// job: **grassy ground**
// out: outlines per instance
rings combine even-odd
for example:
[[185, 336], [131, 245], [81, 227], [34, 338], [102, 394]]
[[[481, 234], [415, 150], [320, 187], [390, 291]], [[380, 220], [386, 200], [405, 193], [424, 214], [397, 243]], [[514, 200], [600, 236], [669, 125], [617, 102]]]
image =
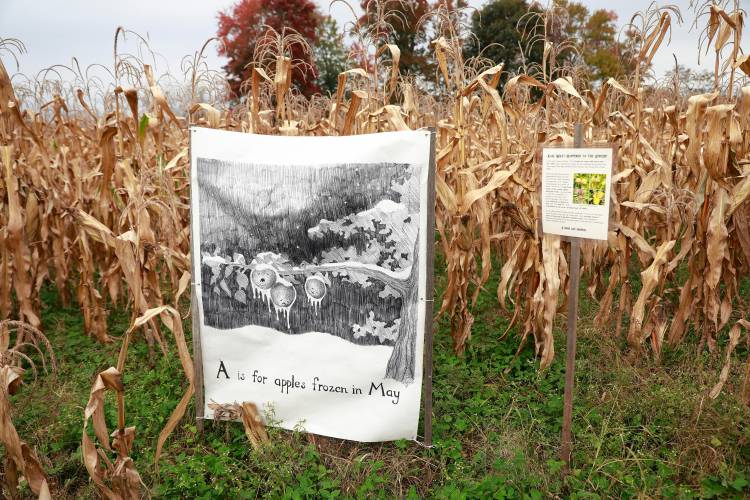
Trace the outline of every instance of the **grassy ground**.
[[[564, 364], [564, 333], [558, 328], [557, 356], [551, 368], [540, 374], [529, 347], [516, 357], [517, 335], [498, 340], [508, 321], [498, 313], [492, 282], [479, 298], [472, 339], [463, 360], [452, 356], [447, 322], [443, 318], [436, 332], [434, 383], [434, 448], [427, 449], [413, 442], [361, 444], [271, 429], [271, 444], [258, 453], [251, 450], [240, 423], [208, 423], [204, 436], [196, 434], [193, 408], [168, 442], [157, 473], [152, 463], [157, 436], [184, 389], [184, 381], [176, 354], [149, 362], [145, 342], [136, 342], [129, 356], [125, 377], [128, 424], [137, 426], [133, 455], [137, 467], [154, 497], [174, 498], [339, 497], [532, 498], [555, 497], [740, 497], [750, 495], [750, 411], [736, 399], [738, 362], [722, 395], [714, 402], [704, 396], [717, 379], [722, 356], [695, 355], [693, 342], [683, 349], [667, 351], [658, 365], [649, 360], [630, 362], [619, 339], [592, 324], [594, 304], [582, 298], [574, 418], [574, 448], [572, 472], [564, 478], [558, 456], [561, 423]], [[50, 478], [55, 498], [89, 498], [97, 496], [81, 460], [80, 443], [84, 407], [95, 374], [115, 363], [119, 342], [103, 347], [82, 334], [82, 319], [77, 308], [62, 308], [53, 289], [44, 291], [44, 329], [53, 344], [61, 367], [56, 377], [44, 376], [15, 397], [15, 420], [20, 435], [36, 449]], [[129, 315], [122, 311], [111, 311], [110, 333], [117, 337], [128, 327]], [[116, 420], [114, 400], [108, 397], [107, 419], [111, 430]]]

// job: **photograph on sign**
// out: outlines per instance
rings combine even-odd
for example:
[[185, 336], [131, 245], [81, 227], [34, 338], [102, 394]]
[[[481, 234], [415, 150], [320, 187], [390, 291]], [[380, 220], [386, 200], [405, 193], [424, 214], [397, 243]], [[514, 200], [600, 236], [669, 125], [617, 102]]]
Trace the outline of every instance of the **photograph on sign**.
[[429, 209], [427, 185], [431, 133], [420, 131], [341, 137], [274, 137], [194, 128], [191, 133], [191, 172], [194, 267], [199, 314], [206, 418], [211, 418], [216, 405], [247, 401], [256, 403], [272, 425], [346, 439], [372, 441], [415, 438], [419, 416], [425, 319], [426, 245], [434, 230], [427, 227]]
[[613, 153], [611, 148], [544, 148], [543, 152], [542, 165], [542, 225], [544, 233], [573, 237], [606, 240], [609, 224], [611, 174]]

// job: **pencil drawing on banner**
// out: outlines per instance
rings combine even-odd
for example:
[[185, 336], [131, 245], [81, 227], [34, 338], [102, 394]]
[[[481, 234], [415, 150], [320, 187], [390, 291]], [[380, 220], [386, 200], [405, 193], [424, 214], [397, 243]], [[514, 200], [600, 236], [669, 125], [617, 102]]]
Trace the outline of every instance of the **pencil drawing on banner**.
[[[415, 435], [418, 415], [423, 328], [424, 262], [426, 228], [425, 183], [429, 152], [424, 133], [372, 135], [370, 139], [382, 147], [365, 147], [359, 138], [327, 138], [322, 146], [313, 138], [264, 137], [199, 129], [192, 139], [194, 240], [195, 266], [200, 280], [201, 340], [203, 346], [207, 401], [232, 402], [260, 397], [286, 428], [301, 425], [310, 432], [364, 440], [396, 439]], [[385, 429], [369, 431], [356, 424], [342, 430], [329, 428], [320, 405], [338, 403], [352, 412], [363, 411], [403, 418], [402, 404], [417, 414], [397, 437]], [[248, 140], [248, 156], [203, 153], [199, 137], [212, 134], [239, 145]], [[405, 144], [406, 154], [384, 155], [390, 141], [394, 149]], [[261, 155], [264, 150], [288, 154]], [[321, 155], [311, 154], [320, 147]]]
[[199, 189], [205, 202], [201, 207], [201, 252], [203, 292], [203, 311], [206, 324], [221, 329], [231, 329], [251, 325], [267, 327], [291, 335], [309, 332], [325, 332], [358, 345], [386, 345], [394, 347], [385, 372], [386, 377], [409, 383], [414, 379], [415, 310], [417, 301], [419, 174], [415, 167], [398, 163], [334, 165], [311, 169], [291, 165], [269, 166], [198, 158]]

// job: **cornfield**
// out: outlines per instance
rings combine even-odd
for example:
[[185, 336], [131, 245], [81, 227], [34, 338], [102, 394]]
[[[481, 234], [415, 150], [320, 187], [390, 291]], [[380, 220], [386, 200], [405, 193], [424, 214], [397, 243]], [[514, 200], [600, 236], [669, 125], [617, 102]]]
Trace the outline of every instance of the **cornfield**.
[[[598, 305], [597, 323], [604, 334], [623, 341], [632, 356], [659, 361], [663, 346], [691, 342], [697, 350], [716, 351], [726, 336], [725, 364], [709, 397], [716, 398], [729, 377], [735, 346], [749, 341], [748, 298], [740, 296], [740, 284], [750, 273], [750, 128], [750, 59], [740, 51], [744, 12], [705, 5], [705, 46], [715, 56], [715, 89], [711, 94], [680, 95], [678, 85], [645, 85], [643, 76], [681, 14], [674, 8], [655, 8], [634, 16], [636, 74], [593, 87], [578, 67], [556, 66], [556, 47], [539, 34], [530, 42], [544, 45], [544, 64], [514, 75], [482, 60], [463, 60], [460, 19], [449, 9], [432, 13], [441, 35], [432, 42], [438, 84], [427, 90], [399, 72], [399, 47], [381, 44], [377, 30], [366, 34], [376, 56], [372, 69], [355, 67], [340, 74], [335, 95], [305, 99], [293, 87], [289, 46], [300, 39], [270, 32], [258, 53], [244, 99], [231, 99], [221, 76], [204, 65], [210, 41], [184, 63], [184, 82], [168, 74], [158, 78], [148, 61], [117, 49], [127, 37], [143, 40], [121, 28], [116, 31], [111, 86], [77, 66], [53, 68], [36, 78], [12, 77], [0, 62], [0, 376], [0, 437], [6, 450], [6, 488], [13, 492], [22, 473], [40, 499], [50, 497], [42, 467], [12, 426], [10, 398], [32, 367], [55, 370], [54, 354], [41, 330], [41, 289], [51, 283], [64, 303], [80, 306], [86, 333], [99, 343], [122, 342], [119, 359], [96, 377], [85, 412], [81, 439], [85, 466], [104, 497], [136, 498], [143, 487], [130, 453], [136, 429], [126, 425], [124, 376], [129, 344], [144, 340], [155, 355], [172, 356], [172, 337], [185, 375], [184, 394], [159, 437], [156, 455], [186, 412], [193, 393], [193, 365], [181, 323], [187, 316], [190, 279], [188, 128], [193, 125], [260, 134], [332, 136], [435, 127], [437, 131], [436, 222], [447, 281], [438, 314], [449, 317], [454, 351], [462, 355], [472, 333], [474, 303], [493, 273], [498, 274], [497, 307], [511, 325], [497, 336], [518, 335], [519, 350], [530, 341], [543, 371], [555, 357], [553, 329], [567, 303], [568, 241], [540, 232], [540, 148], [572, 144], [574, 124], [583, 123], [587, 145], [611, 145], [616, 151], [612, 182], [612, 221], [608, 241], [582, 243], [582, 273], [586, 292]], [[131, 311], [131, 327], [122, 338], [113, 338], [107, 328], [107, 312], [117, 304]], [[110, 435], [104, 420], [105, 391], [114, 391], [118, 407], [117, 429]], [[581, 178], [583, 203], [600, 203], [598, 178]], [[741, 383], [741, 400], [750, 403], [750, 358]], [[11, 56], [20, 55], [20, 42], [0, 38], [0, 47]], [[92, 423], [96, 443], [86, 429]]]

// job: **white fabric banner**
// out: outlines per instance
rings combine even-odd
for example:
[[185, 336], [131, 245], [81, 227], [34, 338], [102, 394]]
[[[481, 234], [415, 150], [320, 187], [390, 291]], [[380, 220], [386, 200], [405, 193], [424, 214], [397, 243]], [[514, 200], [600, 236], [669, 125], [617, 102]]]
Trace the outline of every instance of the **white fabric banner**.
[[265, 136], [198, 128], [191, 128], [191, 199], [194, 269], [202, 353], [206, 418], [213, 418], [213, 405], [249, 401], [258, 405], [268, 424], [357, 441], [379, 441], [416, 438], [420, 409], [424, 341], [427, 238], [432, 238], [434, 229], [428, 227], [428, 177], [431, 134], [427, 131], [399, 132], [343, 137], [297, 137]]

